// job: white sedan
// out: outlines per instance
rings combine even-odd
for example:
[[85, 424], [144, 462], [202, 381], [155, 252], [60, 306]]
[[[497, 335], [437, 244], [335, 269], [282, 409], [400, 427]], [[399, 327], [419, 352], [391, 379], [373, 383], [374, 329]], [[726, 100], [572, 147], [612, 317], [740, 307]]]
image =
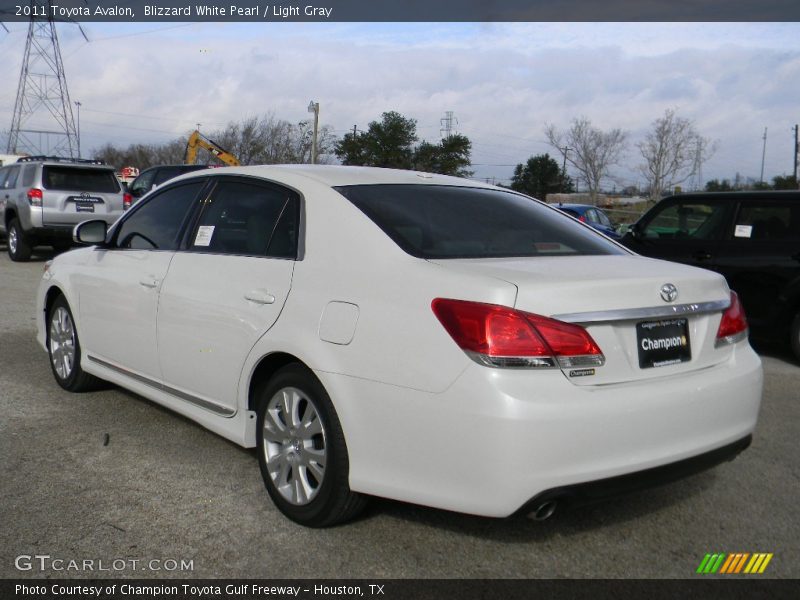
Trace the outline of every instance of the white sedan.
[[183, 175], [146, 196], [107, 231], [103, 221], [88, 221], [75, 228], [75, 241], [93, 245], [62, 254], [47, 264], [37, 297], [38, 340], [48, 352], [55, 380], [65, 389], [79, 393], [105, 380], [136, 392], [245, 447], [256, 447], [267, 492], [284, 515], [307, 526], [328, 526], [354, 517], [371, 495], [498, 518], [521, 512], [545, 519], [560, 505], [579, 504], [682, 476], [731, 458], [748, 446], [757, 421], [762, 388], [762, 365], [747, 342], [747, 323], [737, 299], [720, 275], [691, 267], [639, 257], [586, 226], [529, 197], [463, 179], [388, 169], [323, 166], [265, 166], [217, 169]]

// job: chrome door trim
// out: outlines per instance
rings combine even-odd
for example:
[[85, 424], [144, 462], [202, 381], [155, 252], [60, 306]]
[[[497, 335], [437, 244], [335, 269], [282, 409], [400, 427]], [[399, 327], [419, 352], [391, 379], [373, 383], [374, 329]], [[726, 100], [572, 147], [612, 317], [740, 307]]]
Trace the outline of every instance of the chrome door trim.
[[166, 393], [223, 417], [230, 418], [236, 414], [236, 410], [218, 404], [186, 393], [144, 376], [107, 362], [92, 355], [88, 355], [88, 359], [100, 365], [155, 389]]

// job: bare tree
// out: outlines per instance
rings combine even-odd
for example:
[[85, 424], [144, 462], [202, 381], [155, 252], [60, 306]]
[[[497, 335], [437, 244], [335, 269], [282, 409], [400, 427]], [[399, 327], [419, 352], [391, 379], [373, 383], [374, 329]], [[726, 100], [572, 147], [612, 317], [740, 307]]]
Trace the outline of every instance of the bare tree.
[[607, 131], [603, 131], [593, 126], [588, 118], [583, 116], [573, 120], [569, 129], [565, 131], [558, 130], [554, 124], [546, 124], [544, 132], [550, 145], [578, 172], [579, 179], [584, 182], [589, 192], [593, 204], [597, 204], [597, 197], [602, 179], [609, 175], [609, 168], [617, 163], [626, 149], [628, 133], [618, 128]]
[[707, 138], [703, 138], [696, 130], [691, 120], [677, 116], [676, 111], [668, 108], [662, 117], [653, 121], [652, 128], [646, 135], [644, 140], [636, 145], [645, 161], [639, 167], [649, 189], [650, 200], [656, 202], [660, 200], [663, 192], [695, 175], [703, 162], [713, 154], [715, 148]]

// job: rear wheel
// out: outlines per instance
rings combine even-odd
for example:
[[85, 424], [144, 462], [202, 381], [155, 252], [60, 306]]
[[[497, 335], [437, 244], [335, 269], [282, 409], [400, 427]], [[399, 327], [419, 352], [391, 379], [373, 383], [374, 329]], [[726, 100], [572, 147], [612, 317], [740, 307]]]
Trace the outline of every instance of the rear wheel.
[[72, 313], [63, 295], [55, 300], [48, 314], [48, 323], [47, 346], [52, 370], [57, 383], [66, 390], [73, 392], [86, 392], [101, 387], [103, 381], [83, 371], [80, 365], [81, 351], [79, 340]]
[[297, 523], [312, 527], [327, 527], [346, 521], [356, 516], [366, 504], [366, 497], [350, 491], [348, 455], [343, 433], [337, 415], [328, 395], [319, 380], [306, 368], [297, 363], [282, 368], [259, 393], [257, 439], [259, 463], [266, 488], [273, 501], [282, 513]]
[[19, 262], [27, 261], [30, 257], [32, 253], [32, 244], [23, 231], [18, 219], [15, 218], [10, 221], [8, 228], [7, 245], [8, 254], [12, 261]]
[[800, 310], [794, 317], [790, 328], [791, 336], [791, 344], [792, 350], [796, 359], [800, 362]]

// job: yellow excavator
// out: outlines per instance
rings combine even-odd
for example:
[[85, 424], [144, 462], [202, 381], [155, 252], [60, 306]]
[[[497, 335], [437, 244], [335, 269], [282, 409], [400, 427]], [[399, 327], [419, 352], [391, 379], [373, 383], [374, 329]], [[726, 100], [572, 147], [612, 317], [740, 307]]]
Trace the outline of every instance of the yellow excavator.
[[189, 138], [186, 148], [184, 163], [190, 165], [195, 164], [199, 147], [205, 149], [222, 162], [229, 166], [239, 166], [240, 162], [235, 156], [221, 147], [213, 141], [205, 137], [196, 129]]

